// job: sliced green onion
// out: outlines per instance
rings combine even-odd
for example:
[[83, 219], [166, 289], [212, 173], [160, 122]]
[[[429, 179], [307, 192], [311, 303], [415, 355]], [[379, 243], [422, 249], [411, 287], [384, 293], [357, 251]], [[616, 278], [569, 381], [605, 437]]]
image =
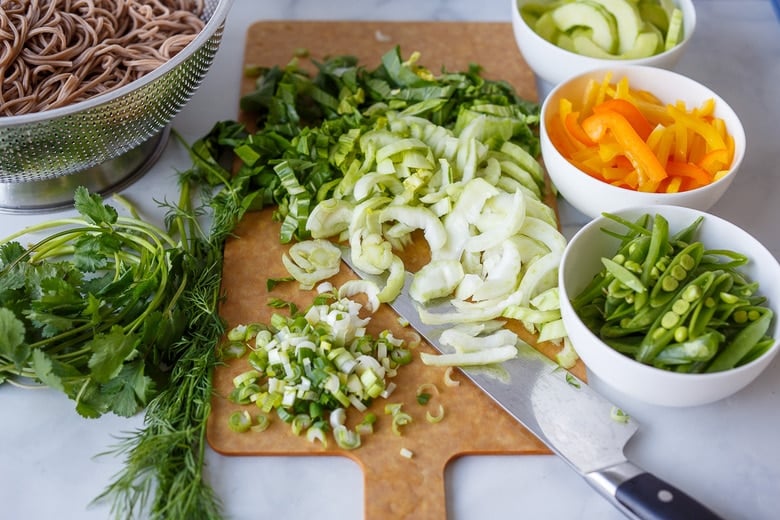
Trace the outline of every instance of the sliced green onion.
[[246, 432], [250, 429], [252, 422], [251, 416], [247, 410], [243, 410], [239, 411], [236, 411], [231, 414], [228, 419], [228, 426], [232, 431], [241, 433]]

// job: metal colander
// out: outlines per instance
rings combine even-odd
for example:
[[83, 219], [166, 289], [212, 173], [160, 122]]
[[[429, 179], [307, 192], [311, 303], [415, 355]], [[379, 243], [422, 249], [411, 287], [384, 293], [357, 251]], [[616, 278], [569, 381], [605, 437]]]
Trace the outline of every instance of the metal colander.
[[72, 105], [37, 113], [0, 117], [0, 210], [8, 212], [45, 211], [71, 205], [74, 187], [82, 185], [94, 192], [105, 194], [124, 186], [146, 171], [158, 157], [167, 141], [169, 123], [194, 94], [212, 63], [221, 42], [224, 25], [232, 0], [205, 0], [205, 8], [201, 17], [207, 24], [191, 43], [165, 64], [135, 81], [115, 90]]

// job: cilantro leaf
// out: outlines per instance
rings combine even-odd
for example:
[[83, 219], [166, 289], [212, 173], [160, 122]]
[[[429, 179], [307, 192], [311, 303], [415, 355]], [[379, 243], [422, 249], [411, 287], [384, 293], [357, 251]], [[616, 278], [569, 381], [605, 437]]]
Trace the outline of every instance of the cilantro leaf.
[[21, 369], [29, 356], [29, 347], [24, 343], [25, 337], [25, 327], [23, 322], [17, 318], [15, 314], [10, 310], [5, 308], [0, 308], [0, 356], [5, 356], [13, 361], [17, 367]]
[[109, 396], [110, 410], [120, 416], [129, 417], [138, 412], [140, 408], [146, 405], [154, 394], [154, 384], [151, 378], [144, 374], [144, 364], [139, 361], [124, 364], [121, 371], [116, 377], [101, 386], [101, 391], [104, 395]]
[[2, 269], [2, 276], [0, 276], [0, 295], [4, 292], [20, 288], [24, 286], [25, 282], [25, 268], [26, 264], [23, 262], [17, 262], [17, 259], [21, 258], [25, 252], [21, 245], [17, 242], [11, 242], [0, 246], [0, 269]]
[[76, 188], [74, 195], [74, 208], [90, 222], [102, 226], [109, 226], [117, 222], [118, 215], [115, 209], [111, 206], [103, 204], [101, 197], [97, 194], [90, 194], [85, 187], [81, 186]]
[[46, 338], [50, 338], [61, 332], [69, 330], [73, 327], [74, 320], [70, 318], [47, 312], [43, 312], [35, 310], [26, 311], [26, 316], [35, 327], [39, 329], [41, 337]]
[[102, 233], [94, 234], [90, 233], [81, 236], [74, 244], [73, 262], [77, 268], [87, 272], [94, 272], [105, 267], [109, 263], [110, 259], [113, 255], [121, 250], [122, 242], [117, 236], [111, 233]]
[[126, 334], [121, 326], [115, 325], [108, 334], [96, 334], [93, 339], [86, 343], [93, 353], [88, 363], [93, 379], [98, 382], [103, 383], [118, 375], [124, 362], [136, 348], [140, 342], [138, 337], [134, 334]]
[[34, 369], [36, 376], [42, 384], [61, 391], [65, 391], [60, 375], [56, 373], [55, 363], [50, 356], [40, 349], [35, 349], [32, 353], [32, 368]]

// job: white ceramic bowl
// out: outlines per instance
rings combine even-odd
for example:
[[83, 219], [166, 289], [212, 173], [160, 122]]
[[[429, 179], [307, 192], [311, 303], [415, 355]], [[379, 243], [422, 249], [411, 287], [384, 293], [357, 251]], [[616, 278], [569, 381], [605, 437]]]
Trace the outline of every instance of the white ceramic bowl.
[[574, 311], [569, 299], [578, 295], [602, 266], [600, 260], [602, 256], [612, 257], [617, 248], [618, 240], [604, 233], [601, 228], [624, 232], [626, 228], [605, 217], [595, 219], [583, 227], [570, 241], [564, 253], [559, 272], [559, 284], [562, 317], [572, 344], [590, 372], [617, 391], [651, 404], [680, 407], [706, 404], [728, 397], [751, 383], [770, 363], [780, 349], [780, 327], [777, 314], [780, 309], [780, 264], [766, 248], [743, 229], [716, 216], [696, 210], [674, 206], [644, 206], [617, 212], [622, 217], [633, 219], [645, 214], [661, 214], [668, 220], [670, 233], [680, 230], [702, 215], [704, 220], [697, 237], [708, 249], [729, 249], [748, 255], [751, 261], [740, 269], [750, 280], [759, 282], [759, 292], [768, 298], [767, 305], [774, 311], [775, 316], [768, 332], [775, 340], [771, 348], [760, 357], [747, 364], [727, 371], [699, 374], [690, 374], [671, 372], [640, 363], [608, 346], [587, 328]]
[[[593, 70], [571, 78], [556, 87], [544, 101], [541, 108], [540, 135], [542, 159], [552, 182], [564, 199], [579, 211], [592, 218], [600, 216], [603, 211], [611, 212], [628, 207], [661, 204], [683, 206], [705, 211], [709, 210], [722, 196], [734, 179], [743, 160], [746, 148], [746, 138], [744, 128], [739, 117], [723, 99], [708, 87], [690, 78], [669, 70], [637, 65], [630, 65]], [[727, 130], [734, 139], [735, 152], [729, 173], [711, 184], [691, 190], [677, 193], [648, 193], [614, 186], [594, 178], [571, 164], [553, 145], [546, 130], [550, 120], [557, 113], [560, 99], [568, 97], [574, 104], [573, 110], [578, 110], [577, 101], [581, 99], [588, 83], [592, 79], [602, 81], [608, 71], [612, 72], [612, 82], [627, 76], [630, 87], [646, 90], [654, 94], [662, 101], [669, 103], [684, 101], [689, 108], [697, 107], [710, 98], [715, 100], [715, 116], [724, 120]]]
[[519, 6], [538, 0], [510, 0], [511, 10], [511, 17], [515, 40], [519, 50], [524, 59], [536, 76], [539, 99], [543, 99], [552, 88], [566, 79], [590, 70], [616, 65], [636, 64], [671, 69], [675, 67], [693, 35], [696, 25], [696, 13], [693, 0], [676, 0], [675, 2], [683, 12], [683, 41], [669, 50], [649, 57], [636, 59], [600, 59], [582, 55], [564, 49], [546, 40], [534, 31], [524, 20], [520, 14]]

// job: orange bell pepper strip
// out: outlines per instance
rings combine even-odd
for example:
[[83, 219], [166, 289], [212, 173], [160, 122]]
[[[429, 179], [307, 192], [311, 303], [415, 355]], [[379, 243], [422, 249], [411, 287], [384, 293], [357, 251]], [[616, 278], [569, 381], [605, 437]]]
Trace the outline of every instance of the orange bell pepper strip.
[[719, 171], [724, 169], [730, 164], [729, 157], [729, 151], [725, 148], [710, 151], [704, 155], [698, 163], [699, 166], [713, 175]]
[[588, 147], [594, 146], [595, 144], [587, 135], [583, 130], [579, 122], [579, 112], [570, 112], [566, 114], [564, 121], [564, 126], [570, 135], [572, 139]]
[[667, 171], [670, 176], [690, 179], [691, 188], [703, 186], [711, 183], [713, 179], [711, 174], [694, 163], [671, 161], [667, 165]]
[[626, 99], [614, 98], [606, 100], [600, 104], [593, 107], [593, 112], [597, 113], [611, 110], [617, 112], [627, 119], [642, 139], [646, 141], [653, 129], [653, 126], [639, 109], [632, 103]]
[[613, 111], [595, 113], [586, 118], [582, 124], [583, 129], [593, 141], [598, 142], [604, 139], [608, 133], [625, 149], [624, 153], [637, 171], [639, 181], [637, 187], [640, 191], [654, 191], [662, 180], [667, 177], [667, 173], [655, 154], [624, 117], [618, 113]]

